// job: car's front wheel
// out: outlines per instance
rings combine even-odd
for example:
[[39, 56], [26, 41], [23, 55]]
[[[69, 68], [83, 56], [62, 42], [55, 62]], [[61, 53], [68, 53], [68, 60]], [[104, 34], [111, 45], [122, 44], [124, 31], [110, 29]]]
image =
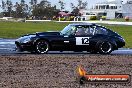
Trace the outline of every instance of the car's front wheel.
[[47, 41], [43, 40], [40, 40], [36, 42], [36, 53], [40, 54], [44, 54], [48, 52], [49, 50], [49, 43]]
[[99, 53], [102, 54], [110, 54], [113, 50], [113, 45], [109, 42], [105, 41], [107, 42], [104, 42], [100, 43], [98, 49], [99, 47]]

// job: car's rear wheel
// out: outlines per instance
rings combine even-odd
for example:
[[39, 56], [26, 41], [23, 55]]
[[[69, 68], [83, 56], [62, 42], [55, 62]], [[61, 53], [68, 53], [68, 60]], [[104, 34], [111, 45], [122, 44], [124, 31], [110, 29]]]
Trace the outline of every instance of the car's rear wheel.
[[104, 42], [100, 43], [99, 48], [99, 53], [102, 54], [110, 54], [113, 50], [113, 45], [109, 42], [105, 41], [107, 42]]
[[49, 50], [49, 43], [47, 41], [43, 40], [40, 40], [36, 42], [36, 53], [40, 54], [44, 54], [48, 52]]

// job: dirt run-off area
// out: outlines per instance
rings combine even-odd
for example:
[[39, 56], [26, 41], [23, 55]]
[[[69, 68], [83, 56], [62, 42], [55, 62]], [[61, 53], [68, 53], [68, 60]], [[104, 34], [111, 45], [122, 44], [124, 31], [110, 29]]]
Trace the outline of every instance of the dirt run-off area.
[[119, 84], [113, 84], [105, 83], [99, 84], [87, 83], [83, 85], [80, 85], [79, 82], [78, 77], [78, 73], [77, 69], [79, 65], [83, 65], [84, 69], [90, 74], [128, 74], [132, 75], [132, 55], [101, 55], [81, 54], [47, 54], [39, 55], [27, 54], [24, 54], [20, 55], [0, 55], [0, 88], [132, 88], [131, 82], [127, 84], [123, 83]]

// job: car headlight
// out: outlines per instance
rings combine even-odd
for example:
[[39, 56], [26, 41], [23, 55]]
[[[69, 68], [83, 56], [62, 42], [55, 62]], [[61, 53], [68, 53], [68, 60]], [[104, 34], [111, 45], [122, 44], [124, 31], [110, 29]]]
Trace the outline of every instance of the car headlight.
[[30, 41], [32, 39], [29, 38], [27, 38], [23, 40], [23, 43], [26, 43]]

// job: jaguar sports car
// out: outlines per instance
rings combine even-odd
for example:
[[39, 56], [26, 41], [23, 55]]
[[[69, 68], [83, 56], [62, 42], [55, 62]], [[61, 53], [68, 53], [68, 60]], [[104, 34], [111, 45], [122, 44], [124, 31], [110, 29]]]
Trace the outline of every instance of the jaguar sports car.
[[65, 27], [62, 31], [58, 32], [39, 32], [32, 34], [28, 34], [23, 36], [19, 38], [15, 41], [17, 51], [28, 51], [32, 53], [36, 53], [41, 54], [46, 53], [49, 51], [61, 51], [59, 52], [68, 51], [72, 51], [79, 52], [86, 51], [92, 53], [109, 54], [113, 51], [124, 46], [125, 46], [125, 41], [122, 36], [121, 36], [115, 32], [103, 26], [95, 24], [89, 23], [72, 23]]

